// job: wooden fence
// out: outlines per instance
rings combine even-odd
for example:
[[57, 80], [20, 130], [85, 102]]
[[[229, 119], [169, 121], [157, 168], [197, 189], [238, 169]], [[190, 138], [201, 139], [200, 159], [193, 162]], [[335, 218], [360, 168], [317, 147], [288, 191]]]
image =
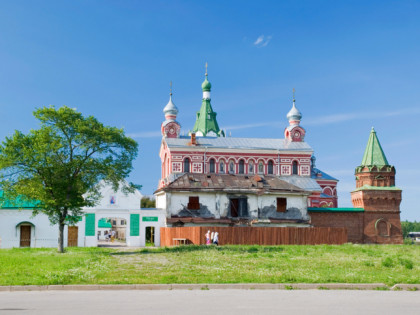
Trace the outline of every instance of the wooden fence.
[[196, 245], [205, 244], [205, 235], [208, 230], [219, 233], [219, 245], [235, 244], [262, 245], [296, 245], [337, 244], [343, 244], [347, 242], [347, 232], [346, 228], [338, 228], [306, 227], [302, 228], [294, 227], [206, 227], [200, 226], [198, 227], [164, 227], [160, 229], [161, 242], [161, 246], [169, 246], [178, 245], [184, 238], [187, 244], [194, 244]]

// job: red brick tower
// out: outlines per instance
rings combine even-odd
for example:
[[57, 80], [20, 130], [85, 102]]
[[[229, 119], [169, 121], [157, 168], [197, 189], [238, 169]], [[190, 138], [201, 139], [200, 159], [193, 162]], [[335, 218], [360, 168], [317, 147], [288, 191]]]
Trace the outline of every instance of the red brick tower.
[[361, 165], [357, 167], [355, 171], [356, 179], [356, 189], [351, 194], [352, 202], [355, 208], [364, 208], [364, 222], [363, 243], [382, 243], [401, 244], [403, 240], [400, 219], [401, 189], [395, 187], [395, 168], [389, 164], [383, 151], [374, 129], [372, 128]]

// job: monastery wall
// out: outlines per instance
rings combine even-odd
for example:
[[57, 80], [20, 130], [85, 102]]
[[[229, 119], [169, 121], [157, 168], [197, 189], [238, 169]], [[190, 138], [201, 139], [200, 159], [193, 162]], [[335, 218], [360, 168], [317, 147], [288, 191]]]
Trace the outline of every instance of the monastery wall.
[[[32, 210], [0, 210], [0, 248], [5, 248], [20, 247], [20, 226], [19, 224], [31, 226], [30, 245], [32, 247], [56, 247], [58, 243], [58, 225], [52, 225], [46, 215], [41, 213], [34, 217], [32, 217]], [[84, 247], [84, 233], [80, 233], [84, 230], [84, 220], [76, 225], [79, 227], [77, 246]], [[64, 235], [64, 246], [67, 246], [68, 238], [68, 226], [65, 226]]]
[[310, 212], [311, 224], [315, 227], [344, 227], [347, 229], [348, 241], [354, 243], [363, 243], [363, 236], [364, 216], [364, 212], [342, 212], [338, 213], [316, 212]]

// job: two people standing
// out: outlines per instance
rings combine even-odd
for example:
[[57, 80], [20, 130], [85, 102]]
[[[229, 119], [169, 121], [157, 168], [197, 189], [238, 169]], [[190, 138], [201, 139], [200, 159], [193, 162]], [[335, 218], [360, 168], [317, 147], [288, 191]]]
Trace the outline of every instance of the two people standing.
[[217, 246], [219, 242], [218, 232], [211, 232], [211, 234], [209, 229], [205, 235], [206, 239], [206, 245], [210, 245], [213, 244]]

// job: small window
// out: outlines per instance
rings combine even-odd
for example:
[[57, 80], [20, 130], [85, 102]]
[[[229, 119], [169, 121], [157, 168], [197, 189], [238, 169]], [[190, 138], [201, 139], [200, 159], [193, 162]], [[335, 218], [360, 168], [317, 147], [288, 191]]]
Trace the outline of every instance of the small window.
[[286, 212], [287, 210], [287, 199], [285, 198], [277, 198], [277, 212]]
[[125, 224], [123, 219], [122, 221], [121, 219], [121, 225], [124, 225]]
[[234, 173], [234, 163], [232, 160], [229, 164], [229, 173], [232, 174]]
[[219, 173], [225, 173], [225, 165], [223, 161], [221, 161], [219, 165]]
[[195, 197], [190, 196], [189, 198], [188, 209], [191, 210], [198, 210], [200, 209], [199, 198], [200, 197], [194, 196]]
[[188, 158], [187, 157], [184, 161], [184, 172], [188, 172], [186, 173], [190, 172], [190, 159]]
[[273, 174], [273, 161], [270, 160], [268, 163], [268, 171], [267, 169], [268, 174]]
[[215, 173], [215, 161], [214, 159], [210, 159], [209, 168], [210, 168], [209, 171], [211, 173]]
[[116, 225], [116, 220], [113, 220], [113, 224], [111, 225]]
[[239, 174], [244, 174], [245, 170], [244, 160], [240, 160], [239, 163]]
[[263, 162], [259, 162], [258, 167], [258, 172], [259, 174], [263, 174], [264, 172], [264, 167]]
[[249, 174], [254, 174], [254, 164], [251, 160], [249, 163]]
[[298, 175], [298, 163], [299, 162], [295, 161], [293, 163], [293, 169], [292, 174], [294, 175]]

